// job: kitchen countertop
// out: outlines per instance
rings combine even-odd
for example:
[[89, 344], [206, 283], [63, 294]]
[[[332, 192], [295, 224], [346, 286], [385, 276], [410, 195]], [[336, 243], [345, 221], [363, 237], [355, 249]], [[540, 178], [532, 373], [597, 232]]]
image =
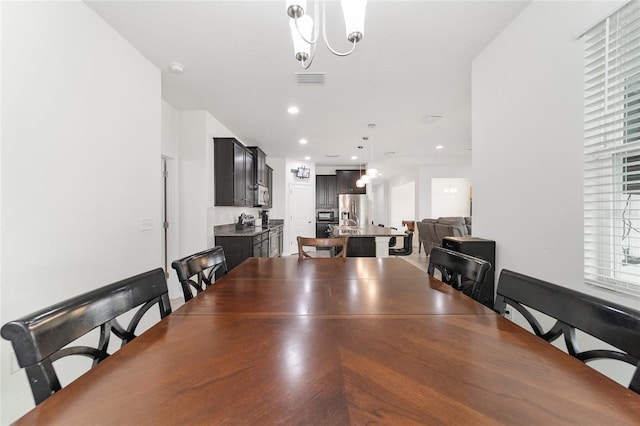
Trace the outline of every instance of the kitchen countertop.
[[235, 230], [235, 224], [218, 225], [214, 227], [214, 235], [218, 237], [231, 237], [235, 236], [240, 237], [251, 237], [262, 233], [279, 226], [283, 226], [284, 220], [280, 219], [271, 219], [267, 226], [262, 225], [258, 225], [241, 230]]
[[403, 231], [387, 227], [382, 227], [371, 225], [367, 225], [359, 227], [351, 226], [343, 226], [329, 225], [331, 234], [338, 237], [342, 236], [357, 237], [383, 237], [402, 236], [406, 235]]

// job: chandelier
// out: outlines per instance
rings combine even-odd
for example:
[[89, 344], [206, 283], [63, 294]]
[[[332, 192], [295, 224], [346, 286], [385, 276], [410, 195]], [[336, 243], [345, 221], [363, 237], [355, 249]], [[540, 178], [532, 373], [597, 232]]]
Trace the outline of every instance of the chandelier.
[[290, 27], [293, 41], [295, 58], [299, 61], [304, 69], [309, 68], [315, 56], [316, 46], [319, 39], [319, 27], [322, 26], [322, 33], [326, 46], [336, 56], [347, 56], [355, 50], [356, 45], [363, 37], [366, 6], [367, 0], [341, 0], [341, 4], [345, 22], [346, 38], [353, 45], [348, 52], [338, 52], [330, 46], [326, 34], [326, 2], [322, 2], [322, 25], [317, 24], [320, 20], [319, 7], [320, 0], [314, 0], [314, 15], [317, 21], [314, 26], [314, 20], [308, 13], [306, 0], [286, 0], [287, 13], [290, 18]]

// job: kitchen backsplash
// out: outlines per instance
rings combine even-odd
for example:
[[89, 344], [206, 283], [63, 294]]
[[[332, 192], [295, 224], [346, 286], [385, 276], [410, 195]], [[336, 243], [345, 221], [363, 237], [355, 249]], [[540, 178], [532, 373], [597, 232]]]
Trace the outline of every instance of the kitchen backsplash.
[[261, 209], [257, 207], [256, 208], [248, 207], [211, 207], [208, 209], [208, 213], [210, 220], [213, 219], [213, 225], [216, 226], [218, 225], [233, 224], [237, 222], [239, 216], [243, 213], [255, 216], [257, 221], [260, 217], [260, 213]]

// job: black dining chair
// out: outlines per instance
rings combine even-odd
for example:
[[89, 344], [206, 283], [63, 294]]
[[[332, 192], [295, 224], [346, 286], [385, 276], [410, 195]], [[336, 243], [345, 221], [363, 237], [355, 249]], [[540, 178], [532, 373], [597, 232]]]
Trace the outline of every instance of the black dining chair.
[[[11, 341], [20, 367], [25, 368], [36, 405], [40, 403], [62, 388], [53, 363], [61, 358], [72, 355], [79, 355], [91, 358], [94, 366], [109, 356], [109, 342], [112, 334], [121, 340], [121, 347], [135, 338], [136, 329], [145, 313], [155, 305], [158, 305], [161, 319], [170, 314], [171, 310], [166, 281], [163, 269], [158, 268], [94, 290], [53, 305], [3, 325], [0, 332], [3, 338]], [[95, 347], [73, 342], [96, 329], [100, 330], [99, 341]], [[126, 329], [118, 322], [118, 317], [137, 308]]]
[[[395, 247], [397, 240], [395, 236], [394, 236], [389, 239], [389, 248]], [[385, 225], [383, 224], [378, 224], [378, 227], [385, 227]], [[394, 227], [390, 227], [390, 229], [396, 230], [398, 229]]]
[[441, 281], [470, 296], [477, 301], [480, 301], [481, 292], [485, 277], [491, 266], [491, 262], [462, 253], [439, 247], [433, 247], [430, 253], [427, 273], [432, 277], [437, 269], [441, 274]]
[[[218, 277], [227, 273], [228, 271], [224, 250], [220, 245], [215, 247], [196, 253], [172, 262], [172, 268], [176, 270], [177, 275], [182, 287], [185, 303], [192, 299], [194, 296], [191, 289], [192, 288], [199, 294], [214, 283]], [[197, 281], [192, 278], [196, 277]]]
[[398, 256], [407, 256], [412, 254], [413, 246], [413, 238], [414, 232], [408, 231], [403, 238], [403, 247], [398, 249], [392, 248], [389, 249], [389, 255]]
[[[502, 270], [499, 279], [495, 307], [500, 314], [504, 315], [509, 305], [520, 313], [531, 327], [535, 334], [548, 342], [552, 342], [563, 335], [568, 353], [586, 363], [598, 359], [611, 359], [626, 362], [636, 367], [628, 388], [640, 394], [640, 312], [596, 297], [508, 270]], [[579, 347], [576, 336], [576, 329], [616, 348], [615, 350], [607, 349], [586, 350], [582, 351]], [[537, 311], [556, 320], [553, 326], [545, 331], [530, 309]]]

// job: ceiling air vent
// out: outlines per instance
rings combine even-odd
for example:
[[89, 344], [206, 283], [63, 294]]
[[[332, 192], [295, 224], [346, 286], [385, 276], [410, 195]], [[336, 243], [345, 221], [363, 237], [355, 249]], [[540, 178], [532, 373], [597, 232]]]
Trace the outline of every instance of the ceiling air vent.
[[337, 158], [341, 155], [337, 154], [327, 154], [326, 157], [331, 158]]
[[325, 85], [325, 79], [326, 73], [312, 73], [299, 72], [295, 73], [296, 81], [299, 85]]

